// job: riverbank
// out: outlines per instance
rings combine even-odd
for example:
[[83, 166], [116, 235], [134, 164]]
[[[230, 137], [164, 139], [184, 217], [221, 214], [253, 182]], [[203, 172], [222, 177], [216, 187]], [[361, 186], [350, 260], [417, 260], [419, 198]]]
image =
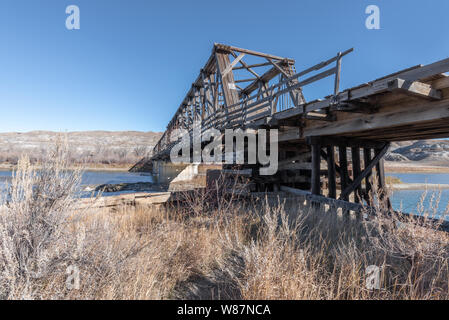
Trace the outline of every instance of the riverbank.
[[[114, 172], [126, 172], [135, 164], [114, 164], [110, 165], [106, 164], [83, 164], [82, 166], [83, 170], [88, 171], [93, 171]], [[9, 163], [0, 163], [0, 170], [8, 171], [12, 171], [15, 170], [17, 166]], [[73, 166], [69, 168], [71, 169], [75, 169], [78, 167], [74, 166]], [[39, 165], [35, 167], [39, 168]]]
[[402, 183], [398, 184], [392, 184], [388, 186], [393, 190], [436, 190], [449, 189], [449, 184], [438, 184], [418, 183]]
[[386, 173], [449, 173], [449, 165], [442, 163], [427, 163], [405, 162], [391, 162], [385, 161], [385, 169]]

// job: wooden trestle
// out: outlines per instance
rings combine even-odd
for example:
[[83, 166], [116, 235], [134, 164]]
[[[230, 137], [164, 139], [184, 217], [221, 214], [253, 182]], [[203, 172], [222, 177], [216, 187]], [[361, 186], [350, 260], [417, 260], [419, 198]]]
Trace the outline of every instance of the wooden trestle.
[[[391, 208], [391, 204], [385, 192], [386, 188], [383, 157], [387, 153], [390, 142], [397, 141], [449, 137], [449, 78], [444, 72], [449, 72], [449, 58], [424, 66], [420, 65], [397, 72], [359, 86], [341, 91], [340, 86], [343, 57], [353, 50], [348, 50], [297, 73], [293, 59], [215, 43], [211, 55], [167, 126], [167, 130], [154, 148], [153, 161], [169, 161], [171, 147], [182, 138], [174, 129], [185, 129], [191, 136], [195, 123], [200, 123], [202, 133], [213, 127], [223, 133], [227, 129], [279, 129], [278, 172], [272, 176], [258, 176], [254, 166], [240, 166], [239, 169], [252, 170], [252, 176], [258, 191], [269, 190], [281, 190], [306, 196], [315, 201], [327, 203], [349, 203], [348, 208], [355, 211], [363, 203], [370, 206], [374, 198]], [[333, 77], [333, 86], [329, 90], [331, 94], [319, 100], [306, 101], [302, 89], [313, 83], [329, 77]], [[381, 190], [379, 197], [373, 197], [373, 189]]]

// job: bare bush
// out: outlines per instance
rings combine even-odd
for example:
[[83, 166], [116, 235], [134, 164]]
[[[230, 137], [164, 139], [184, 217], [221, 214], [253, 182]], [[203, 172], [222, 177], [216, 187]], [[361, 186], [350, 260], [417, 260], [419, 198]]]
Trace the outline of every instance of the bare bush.
[[42, 281], [58, 268], [58, 262], [69, 257], [77, 241], [67, 231], [67, 224], [70, 218], [70, 213], [74, 204], [82, 173], [78, 170], [68, 170], [67, 153], [66, 147], [58, 147], [50, 153], [48, 159], [38, 171], [31, 166], [29, 159], [25, 156], [20, 159], [17, 171], [14, 172], [12, 181], [7, 197], [0, 203], [0, 236], [1, 240], [0, 255], [0, 298], [32, 298], [40, 287], [46, 285]]
[[[362, 217], [339, 212], [334, 208], [311, 206], [298, 197], [267, 198], [252, 202], [240, 184], [221, 178], [216, 180], [215, 188], [187, 192], [170, 206], [133, 207], [125, 206], [112, 210], [89, 207], [81, 210], [77, 196], [80, 172], [69, 170], [68, 154], [64, 148], [56, 148], [44, 164], [34, 168], [24, 157], [14, 176], [9, 195], [0, 204], [0, 297], [11, 299], [255, 299], [449, 299], [448, 235], [438, 230], [440, 220], [434, 220], [434, 212], [422, 212], [422, 218], [392, 214], [381, 200], [381, 194], [375, 195], [376, 214]], [[367, 267], [374, 265], [380, 268], [380, 288], [367, 288]], [[79, 272], [80, 287], [74, 289], [67, 286], [67, 269], [74, 265]]]

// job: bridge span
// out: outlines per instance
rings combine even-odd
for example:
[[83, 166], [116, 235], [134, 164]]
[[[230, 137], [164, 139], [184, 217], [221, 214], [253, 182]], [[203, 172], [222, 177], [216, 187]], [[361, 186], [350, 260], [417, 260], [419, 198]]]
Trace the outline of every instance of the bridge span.
[[[165, 132], [155, 147], [152, 162], [169, 162], [170, 150], [181, 138], [175, 129], [185, 129], [191, 136], [195, 125], [200, 124], [202, 132], [214, 127], [222, 132], [228, 129], [278, 129], [278, 169], [275, 175], [267, 176], [257, 175], [253, 165], [240, 165], [236, 169], [249, 171], [255, 186], [255, 191], [273, 191], [281, 190], [310, 197], [318, 201], [332, 201], [347, 204], [348, 209], [364, 203], [371, 205], [373, 200], [372, 189], [386, 189], [383, 162], [383, 157], [387, 153], [390, 142], [395, 141], [449, 137], [449, 77], [444, 73], [449, 71], [449, 58], [426, 65], [418, 65], [345, 90], [340, 90], [340, 79], [342, 75], [342, 60], [352, 49], [342, 52], [331, 58], [298, 72], [293, 59], [220, 44], [214, 44], [212, 53], [170, 121]], [[319, 81], [330, 86], [327, 96], [317, 100], [306, 101], [303, 90]], [[390, 205], [386, 196], [383, 201]]]

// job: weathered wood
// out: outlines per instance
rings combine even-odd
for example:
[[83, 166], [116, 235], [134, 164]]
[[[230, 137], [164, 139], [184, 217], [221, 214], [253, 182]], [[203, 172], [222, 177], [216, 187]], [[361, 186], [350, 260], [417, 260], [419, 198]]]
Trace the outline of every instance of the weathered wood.
[[281, 186], [280, 188], [282, 192], [283, 191], [296, 195], [301, 196], [305, 198], [310, 201], [319, 203], [328, 204], [333, 206], [337, 208], [341, 208], [345, 210], [358, 211], [358, 212], [363, 211], [368, 211], [371, 209], [365, 207], [361, 204], [351, 203], [347, 201], [328, 198], [320, 195], [316, 195], [312, 194], [308, 191], [298, 189], [285, 186]]
[[328, 176], [328, 197], [336, 199], [336, 178], [335, 157], [335, 151], [333, 146], [328, 146], [327, 149], [327, 156]]
[[386, 142], [363, 139], [351, 138], [340, 137], [316, 136], [310, 136], [306, 138], [306, 142], [311, 145], [311, 144], [318, 143], [323, 146], [340, 146], [353, 147], [364, 148], [362, 147], [371, 148], [382, 148]]
[[[340, 171], [341, 190], [345, 190], [347, 188], [348, 182], [348, 169], [347, 154], [347, 150], [346, 146], [343, 147], [341, 146], [338, 147], [339, 151], [339, 157]], [[346, 193], [344, 196], [340, 196], [340, 199], [347, 201], [350, 199]]]
[[337, 56], [337, 64], [335, 76], [334, 91], [334, 95], [336, 95], [339, 93], [340, 87], [340, 83], [341, 65], [341, 53], [339, 52]]
[[415, 96], [432, 100], [442, 100], [442, 94], [440, 90], [434, 89], [431, 85], [419, 82], [420, 81], [409, 81], [402, 79], [398, 78], [389, 83], [389, 89], [393, 91], [397, 90], [398, 91], [407, 93]]
[[[372, 201], [371, 191], [372, 189], [371, 178], [372, 172], [370, 169], [369, 171], [366, 175], [365, 180], [365, 199], [370, 206]], [[365, 171], [371, 161], [372, 154], [371, 148], [364, 148], [364, 167]]]
[[311, 186], [311, 190], [312, 194], [319, 195], [321, 194], [320, 170], [320, 166], [321, 160], [320, 151], [321, 147], [319, 144], [314, 144], [311, 146], [312, 150], [312, 171]]
[[[226, 106], [235, 105], [239, 100], [238, 93], [236, 92], [235, 87], [234, 76], [232, 72], [228, 72], [227, 75], [221, 77], [222, 88], [224, 95]], [[221, 75], [223, 70], [224, 71], [231, 65], [230, 60], [228, 54], [220, 53], [216, 52], [217, 60], [217, 65]]]
[[273, 59], [275, 60], [279, 60], [286, 61], [286, 62], [294, 64], [295, 60], [293, 59], [281, 57], [269, 54], [259, 52], [251, 50], [245, 49], [227, 45], [215, 43], [214, 46], [215, 50], [229, 52], [234, 51], [260, 57]]
[[[359, 147], [352, 147], [351, 150], [352, 161], [353, 173], [353, 177], [354, 181], [361, 173], [360, 155], [360, 151]], [[361, 181], [363, 180], [362, 178], [355, 189], [354, 198], [354, 202], [359, 203], [362, 195]]]
[[[387, 187], [385, 179], [384, 159], [380, 158], [376, 165], [377, 177], [378, 181], [379, 193], [379, 197], [381, 202], [384, 202], [389, 210], [393, 210], [392, 209], [391, 201], [387, 195]], [[382, 152], [382, 150], [378, 150], [378, 152]], [[386, 148], [388, 149], [388, 145]]]
[[240, 55], [231, 62], [221, 74], [222, 77], [224, 77], [232, 70], [235, 65], [241, 61], [241, 60], [245, 55], [245, 53], [241, 53]]
[[[388, 151], [389, 145], [387, 142], [384, 147], [382, 149], [378, 149], [374, 158], [366, 165], [364, 169], [359, 175], [355, 177], [353, 182], [346, 187], [341, 189], [343, 190], [340, 196], [340, 199], [347, 199], [350, 193], [352, 193], [361, 183], [363, 179], [367, 177], [374, 167], [378, 165], [382, 158], [386, 153]], [[382, 180], [383, 178], [384, 180], [384, 174], [383, 176]]]

